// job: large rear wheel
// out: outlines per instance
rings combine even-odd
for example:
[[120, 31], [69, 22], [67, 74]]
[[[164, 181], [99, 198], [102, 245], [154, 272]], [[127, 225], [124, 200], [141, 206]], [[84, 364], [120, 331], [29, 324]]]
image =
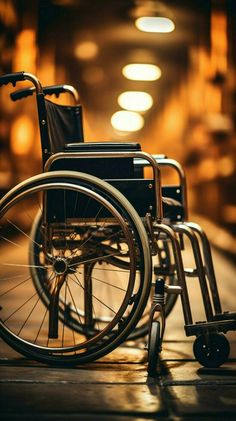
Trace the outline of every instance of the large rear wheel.
[[[114, 188], [101, 180], [86, 174], [58, 171], [33, 177], [10, 191], [0, 202], [1, 291], [1, 336], [14, 348], [25, 355], [43, 362], [61, 364], [75, 364], [97, 359], [114, 349], [131, 333], [142, 314], [149, 294], [151, 278], [151, 260], [147, 235], [141, 220], [129, 202]], [[124, 262], [122, 268], [114, 264], [114, 259]], [[32, 225], [37, 227], [36, 232], [32, 232]]]

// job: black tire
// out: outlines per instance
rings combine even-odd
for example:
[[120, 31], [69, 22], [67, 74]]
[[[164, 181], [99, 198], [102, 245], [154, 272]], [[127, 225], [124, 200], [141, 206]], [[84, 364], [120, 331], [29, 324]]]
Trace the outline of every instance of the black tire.
[[[0, 280], [3, 290], [1, 308], [1, 335], [5, 341], [19, 352], [31, 358], [50, 364], [77, 364], [97, 359], [111, 351], [124, 341], [134, 328], [144, 310], [150, 289], [151, 275], [151, 259], [146, 231], [137, 213], [123, 195], [114, 188], [101, 180], [86, 174], [67, 171], [57, 171], [36, 176], [20, 184], [10, 191], [0, 202], [0, 212], [2, 271]], [[109, 261], [109, 252], [126, 259], [128, 264], [125, 276], [125, 286], [120, 293], [117, 304], [112, 303], [91, 292], [84, 293], [88, 286], [80, 280], [88, 263]], [[31, 226], [40, 210], [43, 211], [44, 231], [42, 231], [43, 245], [35, 243], [35, 239], [31, 237]], [[100, 305], [112, 312], [113, 317], [104, 322], [102, 329], [96, 325], [95, 306], [97, 312]], [[41, 254], [39, 268], [31, 268], [28, 259], [28, 251], [35, 253], [39, 247]], [[87, 307], [90, 305], [90, 314], [86, 311], [83, 318], [76, 309], [83, 306], [84, 295]], [[108, 235], [117, 237], [118, 246], [114, 240], [111, 250], [107, 252]], [[94, 204], [99, 207], [96, 215], [91, 214], [88, 218], [88, 209], [93, 209]], [[72, 214], [71, 199], [77, 212]], [[75, 331], [73, 323], [81, 328], [80, 332]], [[69, 316], [73, 306], [73, 317]], [[115, 285], [110, 281], [111, 290]], [[80, 205], [75, 207], [79, 199]], [[7, 246], [7, 253], [3, 254]]]
[[160, 322], [157, 320], [153, 320], [152, 323], [149, 336], [148, 349], [148, 374], [151, 378], [156, 376], [157, 365], [159, 361], [159, 354], [161, 350], [161, 346], [160, 327]]
[[211, 333], [207, 335], [201, 335], [197, 337], [193, 345], [193, 352], [195, 357], [200, 364], [205, 367], [210, 368], [215, 368], [221, 366], [225, 362], [226, 362], [229, 356], [230, 351], [230, 347], [229, 343], [227, 339], [223, 334], [219, 333]]

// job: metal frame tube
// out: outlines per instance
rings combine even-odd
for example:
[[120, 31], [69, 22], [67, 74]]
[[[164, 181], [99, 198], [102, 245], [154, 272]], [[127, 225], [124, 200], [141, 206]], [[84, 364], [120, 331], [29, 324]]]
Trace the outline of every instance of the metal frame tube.
[[[155, 154], [151, 156], [156, 160], [156, 161], [160, 167], [164, 166], [173, 168], [177, 173], [178, 174], [179, 182], [182, 192], [182, 200], [181, 200], [184, 210], [184, 219], [188, 221], [188, 216], [187, 195], [187, 189], [186, 176], [184, 170], [177, 160], [169, 159], [169, 158], [159, 154]], [[142, 167], [143, 167], [147, 166], [147, 162], [143, 160], [138, 159], [135, 163], [135, 165]]]
[[24, 76], [25, 80], [28, 80], [32, 82], [35, 87], [36, 91], [36, 94], [43, 93], [43, 89], [41, 83], [37, 77], [30, 73], [24, 72]]
[[215, 312], [217, 314], [221, 314], [222, 310], [218, 289], [213, 262], [210, 244], [205, 232], [203, 230], [197, 223], [189, 222], [186, 224], [194, 231], [198, 234], [201, 241], [203, 253], [203, 258], [205, 266], [207, 277], [209, 281], [210, 288]]
[[198, 277], [201, 290], [204, 307], [205, 312], [207, 321], [213, 321], [213, 314], [207, 282], [206, 280], [204, 268], [201, 255], [201, 251], [199, 246], [198, 239], [194, 231], [189, 227], [185, 224], [181, 224], [176, 224], [172, 226], [176, 232], [185, 234], [189, 239], [191, 243], [193, 253], [198, 273]]
[[175, 261], [176, 269], [179, 285], [181, 288], [181, 299], [183, 311], [184, 316], [185, 324], [188, 325], [193, 323], [188, 292], [187, 287], [184, 271], [183, 263], [180, 249], [178, 240], [174, 231], [170, 226], [163, 224], [158, 224], [154, 226], [155, 233], [164, 232], [170, 240], [172, 245], [173, 253]]

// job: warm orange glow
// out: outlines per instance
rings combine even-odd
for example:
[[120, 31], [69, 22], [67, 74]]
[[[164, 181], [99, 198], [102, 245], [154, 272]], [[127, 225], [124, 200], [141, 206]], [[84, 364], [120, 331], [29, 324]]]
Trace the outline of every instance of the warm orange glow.
[[211, 84], [209, 84], [205, 92], [205, 104], [207, 112], [213, 113], [217, 113], [221, 112], [222, 102], [222, 95], [221, 91], [218, 86], [215, 86]]
[[102, 82], [105, 76], [104, 72], [102, 68], [98, 66], [93, 66], [89, 65], [91, 66], [85, 67], [87, 68], [83, 71], [82, 76], [83, 81], [90, 85], [95, 85]]
[[29, 154], [33, 144], [34, 136], [34, 126], [31, 120], [28, 116], [24, 115], [22, 115], [15, 120], [12, 126], [11, 133], [11, 140], [10, 140], [12, 152], [17, 155], [27, 155]]
[[[45, 85], [52, 85], [56, 83], [56, 75], [55, 77], [56, 71], [55, 64], [54, 60], [55, 58], [53, 53], [44, 52], [44, 53], [40, 59], [40, 61], [38, 69], [37, 74], [39, 78], [43, 83]], [[57, 74], [59, 74], [60, 70], [60, 68], [57, 69]], [[60, 80], [63, 80], [62, 76]]]
[[6, 24], [8, 26], [15, 26], [17, 22], [17, 18], [16, 13], [14, 9], [14, 7], [10, 2], [6, 2], [6, 1], [4, 2], [0, 2], [0, 20]]
[[216, 179], [218, 167], [216, 163], [216, 161], [211, 158], [207, 158], [207, 159], [202, 160], [198, 167], [197, 172], [198, 176], [200, 180], [208, 180], [208, 181]]
[[76, 47], [74, 52], [76, 57], [79, 59], [84, 60], [89, 60], [95, 58], [98, 53], [98, 46], [95, 42], [91, 41], [85, 41], [80, 43], [76, 46]]
[[[219, 159], [219, 172], [222, 177], [228, 177], [232, 175], [234, 173], [235, 169], [236, 166], [233, 158], [229, 156], [225, 156]], [[235, 215], [235, 221], [236, 219], [236, 213]]]
[[24, 71], [34, 73], [36, 73], [36, 39], [35, 30], [31, 29], [23, 29], [18, 35], [16, 41], [16, 48], [13, 61], [13, 71]]
[[232, 223], [236, 223], [236, 206], [234, 205], [225, 205], [223, 208], [223, 210], [224, 220], [232, 224]]
[[227, 70], [227, 22], [225, 13], [222, 11], [216, 10], [212, 12], [211, 21], [211, 57], [212, 69], [213, 73], [219, 72], [224, 74]]

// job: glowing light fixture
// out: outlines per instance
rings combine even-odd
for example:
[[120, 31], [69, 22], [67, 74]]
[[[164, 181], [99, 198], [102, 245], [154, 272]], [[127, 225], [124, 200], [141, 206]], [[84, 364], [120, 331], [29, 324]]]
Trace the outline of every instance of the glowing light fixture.
[[122, 73], [126, 78], [131, 80], [148, 81], [153, 81], [159, 79], [161, 76], [161, 70], [158, 66], [151, 64], [143, 64], [135, 63], [133, 64], [129, 64], [123, 67], [122, 72]]
[[143, 127], [144, 123], [144, 121], [143, 117], [139, 114], [135, 112], [129, 111], [118, 111], [113, 114], [111, 118], [111, 123], [112, 125], [116, 130], [130, 132], [134, 132], [139, 130]]
[[135, 26], [141, 31], [155, 33], [167, 33], [172, 32], [175, 28], [174, 22], [171, 19], [163, 17], [141, 17], [135, 20]]
[[119, 95], [118, 100], [118, 104], [123, 108], [126, 110], [133, 111], [137, 111], [141, 112], [150, 109], [153, 104], [153, 100], [151, 95], [145, 92], [139, 91], [126, 91]]

